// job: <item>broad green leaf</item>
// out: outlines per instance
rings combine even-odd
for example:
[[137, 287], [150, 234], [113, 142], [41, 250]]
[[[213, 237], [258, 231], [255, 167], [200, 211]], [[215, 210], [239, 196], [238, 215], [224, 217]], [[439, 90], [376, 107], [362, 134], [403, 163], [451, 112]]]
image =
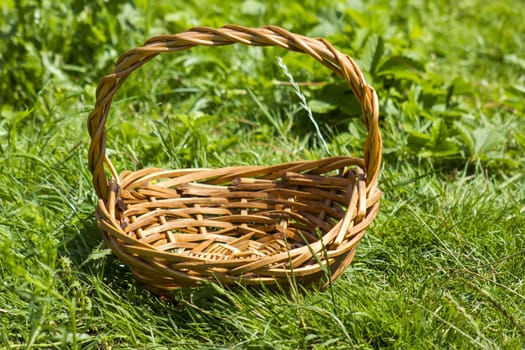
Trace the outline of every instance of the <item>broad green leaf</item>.
[[447, 158], [449, 159], [458, 158], [460, 154], [459, 149], [456, 144], [450, 141], [447, 142], [441, 145], [440, 149], [435, 150], [431, 152], [431, 156], [435, 158]]
[[379, 74], [384, 74], [387, 72], [396, 72], [409, 70], [423, 72], [425, 69], [424, 65], [420, 62], [412, 58], [407, 56], [395, 55], [396, 56], [391, 56], [385, 59], [381, 63], [377, 68]]
[[311, 100], [307, 102], [309, 107], [314, 113], [317, 113], [324, 114], [332, 111], [338, 108], [338, 106], [334, 104], [329, 103], [319, 100]]
[[410, 82], [417, 84], [419, 84], [423, 83], [423, 80], [419, 73], [414, 71], [406, 70], [393, 70], [391, 71], [378, 71], [375, 75], [379, 78], [393, 79], [398, 80], [402, 80]]
[[223, 61], [219, 57], [212, 54], [203, 54], [193, 53], [189, 56], [184, 56], [177, 59], [176, 62], [183, 62], [184, 67], [195, 67], [201, 65], [205, 65], [209, 64], [217, 66], [224, 70], [228, 69]]
[[377, 66], [380, 60], [384, 53], [384, 44], [383, 40], [380, 36], [376, 35], [371, 35], [368, 39], [365, 46], [363, 54], [360, 61], [366, 72], [373, 75], [375, 74]]
[[489, 131], [487, 129], [483, 128], [484, 129], [477, 129], [473, 131], [474, 149], [474, 155], [478, 155], [486, 143], [489, 135]]
[[266, 5], [263, 3], [259, 1], [255, 0], [245, 0], [242, 4], [241, 8], [241, 12], [246, 15], [255, 16], [259, 16], [265, 13], [266, 9]]
[[[361, 111], [360, 104], [350, 90], [347, 84], [343, 83], [332, 83], [324, 86], [315, 92], [316, 97], [312, 99], [313, 107], [319, 109], [318, 113], [328, 113], [339, 108], [344, 113], [350, 116], [360, 115]], [[324, 105], [319, 104], [317, 101], [324, 103]], [[314, 112], [316, 111], [312, 108]]]
[[458, 77], [454, 78], [451, 84], [453, 87], [453, 91], [454, 95], [462, 95], [471, 94], [475, 92], [473, 88], [472, 84], [465, 80], [465, 78], [461, 77]]
[[525, 96], [525, 85], [517, 84], [513, 84], [510, 88], [511, 91], [515, 93], [521, 94], [521, 95]]
[[433, 123], [431, 128], [430, 129], [430, 134], [431, 142], [435, 148], [436, 147], [440, 145], [438, 144], [441, 143], [445, 140], [447, 136], [447, 132], [445, 124], [442, 119], [438, 118]]
[[522, 147], [525, 148], [525, 133], [523, 133], [519, 131], [515, 131], [515, 135], [514, 133], [515, 138]]
[[105, 249], [94, 249], [82, 263], [81, 265], [83, 265], [91, 261], [98, 260], [102, 258], [111, 254], [111, 249], [107, 248]]
[[408, 135], [407, 144], [409, 148], [420, 148], [425, 146], [431, 141], [430, 136], [424, 133], [414, 130], [409, 130], [411, 129], [407, 130]]
[[469, 157], [473, 157], [475, 154], [475, 145], [474, 140], [471, 133], [464, 124], [458, 121], [456, 121], [455, 123], [454, 121], [454, 126], [457, 132], [458, 132], [462, 139], [464, 144], [468, 150], [469, 152]]
[[341, 32], [341, 28], [335, 23], [331, 22], [327, 20], [324, 20], [316, 26], [310, 31], [308, 35], [311, 36], [318, 37], [322, 37], [326, 38], [339, 33]]
[[344, 12], [354, 21], [355, 21], [358, 26], [364, 28], [368, 28], [369, 26], [369, 21], [367, 20], [367, 16], [360, 12], [351, 8], [349, 8]]
[[475, 153], [478, 154], [482, 152], [487, 152], [494, 148], [498, 147], [497, 146], [505, 143], [506, 135], [498, 127], [486, 126], [488, 127], [474, 129], [472, 133], [474, 141]]

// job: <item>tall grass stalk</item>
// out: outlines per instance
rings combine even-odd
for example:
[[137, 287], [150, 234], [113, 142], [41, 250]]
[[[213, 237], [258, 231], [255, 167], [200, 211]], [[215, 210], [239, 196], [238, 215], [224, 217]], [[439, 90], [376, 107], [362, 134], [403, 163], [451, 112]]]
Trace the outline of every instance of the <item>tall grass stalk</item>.
[[326, 154], [330, 155], [330, 151], [318, 124], [314, 117], [311, 109], [308, 105], [306, 98], [295, 81], [287, 66], [283, 61], [281, 57], [278, 57], [277, 60], [279, 66], [287, 77], [294, 90], [295, 94], [296, 94], [300, 101], [300, 105], [307, 114], [315, 129], [317, 135], [321, 141]]

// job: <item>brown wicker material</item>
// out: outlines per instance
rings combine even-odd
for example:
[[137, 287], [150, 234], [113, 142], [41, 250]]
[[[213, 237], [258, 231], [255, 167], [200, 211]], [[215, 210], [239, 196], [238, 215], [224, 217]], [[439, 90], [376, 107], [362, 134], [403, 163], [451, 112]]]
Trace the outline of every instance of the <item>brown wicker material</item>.
[[[225, 284], [288, 284], [292, 278], [299, 283], [325, 281], [327, 275], [334, 281], [352, 261], [356, 247], [378, 212], [381, 193], [377, 187], [382, 146], [378, 123], [378, 100], [374, 89], [366, 83], [355, 62], [323, 39], [307, 37], [291, 33], [279, 27], [251, 28], [229, 25], [218, 29], [197, 27], [175, 35], [165, 35], [152, 38], [143, 46], [124, 53], [117, 62], [113, 72], [102, 79], [96, 93], [96, 104], [87, 122], [92, 142], [89, 149], [89, 166], [99, 200], [96, 210], [97, 222], [109, 247], [132, 271], [135, 277], [157, 294], [167, 294], [175, 288], [198, 285], [207, 279]], [[364, 145], [364, 158], [340, 156], [311, 161], [299, 161], [267, 166], [235, 166], [218, 169], [193, 169], [171, 170], [153, 168], [117, 173], [106, 153], [106, 120], [114, 94], [132, 72], [159, 54], [185, 50], [195, 46], [221, 46], [236, 43], [258, 46], [276, 46], [308, 54], [346, 80], [352, 92], [361, 103], [362, 113], [368, 132]]]

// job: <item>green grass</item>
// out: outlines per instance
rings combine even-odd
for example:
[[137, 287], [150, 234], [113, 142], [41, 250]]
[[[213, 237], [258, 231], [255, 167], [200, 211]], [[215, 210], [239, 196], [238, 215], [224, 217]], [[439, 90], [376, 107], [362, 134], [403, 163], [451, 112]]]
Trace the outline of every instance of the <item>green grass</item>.
[[[305, 349], [448, 348], [522, 349], [525, 343], [525, 110], [523, 102], [525, 95], [525, 25], [518, 13], [525, 13], [525, 5], [514, 0], [488, 4], [480, 0], [442, 1], [329, 1], [322, 5], [316, 1], [288, 2], [285, 8], [276, 2], [249, 0], [229, 4], [217, 1], [194, 1], [166, 3], [97, 0], [92, 2], [6, 1], [0, 4], [0, 194], [0, 348], [164, 349], [169, 348]], [[219, 25], [232, 22], [255, 26], [273, 23], [300, 33], [323, 36], [356, 58], [380, 96], [385, 160], [380, 184], [384, 193], [380, 213], [359, 246], [353, 263], [329, 290], [224, 289], [215, 285], [177, 292], [175, 302], [168, 303], [153, 296], [136, 283], [129, 271], [103, 245], [94, 218], [95, 197], [87, 164], [88, 137], [85, 122], [93, 101], [97, 80], [109, 71], [118, 54], [157, 33], [180, 31], [192, 25]], [[319, 133], [325, 138], [330, 154], [360, 154], [365, 131], [349, 97], [330, 74], [302, 56], [270, 48], [199, 48], [176, 55], [160, 57], [129, 79], [115, 100], [108, 125], [108, 152], [119, 170], [153, 166], [172, 168], [240, 164], [269, 164], [296, 159], [315, 159], [327, 154]], [[323, 87], [299, 86], [320, 128], [319, 132], [311, 121], [289, 80], [278, 62], [280, 56], [296, 82], [323, 82]]]

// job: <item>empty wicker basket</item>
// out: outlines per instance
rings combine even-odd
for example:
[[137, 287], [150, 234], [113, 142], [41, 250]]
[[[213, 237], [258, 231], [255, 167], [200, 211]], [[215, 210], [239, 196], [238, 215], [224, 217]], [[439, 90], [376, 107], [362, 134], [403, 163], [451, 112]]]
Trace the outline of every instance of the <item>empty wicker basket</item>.
[[[377, 187], [382, 146], [378, 123], [378, 101], [374, 89], [366, 83], [355, 62], [323, 39], [307, 37], [291, 33], [279, 27], [251, 28], [229, 25], [218, 29], [201, 27], [193, 28], [179, 34], [154, 37], [141, 46], [124, 53], [117, 62], [113, 72], [102, 79], [96, 93], [96, 104], [87, 122], [92, 142], [89, 151], [89, 166], [99, 200], [96, 211], [98, 225], [108, 246], [131, 270], [136, 278], [154, 293], [165, 295], [176, 288], [195, 286], [209, 279], [224, 284], [287, 284], [292, 279], [300, 283], [335, 280], [351, 262], [358, 244], [378, 212], [381, 194]], [[236, 43], [258, 46], [277, 46], [309, 55], [346, 80], [351, 90], [360, 103], [368, 134], [364, 143], [364, 157], [337, 156], [313, 161], [301, 161], [265, 166], [235, 166], [219, 169], [189, 169], [169, 170], [153, 168], [117, 173], [106, 153], [106, 122], [113, 96], [132, 72], [159, 54], [185, 50], [197, 45], [212, 46], [230, 45]]]

